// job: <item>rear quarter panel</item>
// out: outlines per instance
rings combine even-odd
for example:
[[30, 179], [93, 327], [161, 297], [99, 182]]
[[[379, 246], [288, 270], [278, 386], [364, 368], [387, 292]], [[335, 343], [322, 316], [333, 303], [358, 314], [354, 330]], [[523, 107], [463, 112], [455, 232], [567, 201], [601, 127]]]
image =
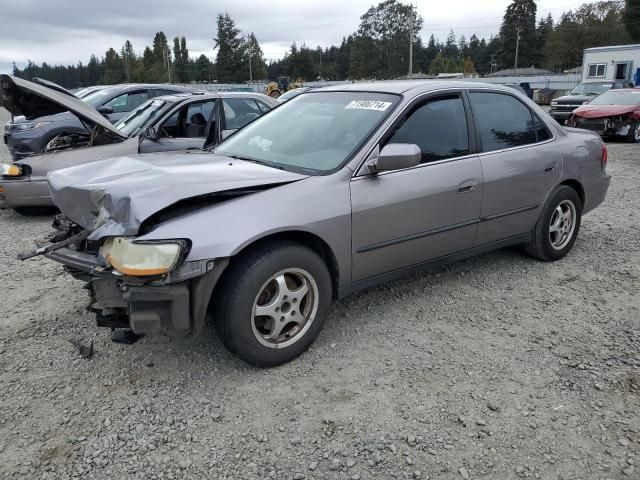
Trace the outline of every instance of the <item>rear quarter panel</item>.
[[571, 128], [565, 128], [566, 136], [561, 139], [559, 144], [563, 158], [563, 175], [561, 181], [574, 180], [582, 185], [584, 192], [584, 198], [583, 213], [587, 213], [599, 205], [604, 199], [610, 178], [602, 164], [602, 154], [604, 142], [596, 133], [584, 130]]

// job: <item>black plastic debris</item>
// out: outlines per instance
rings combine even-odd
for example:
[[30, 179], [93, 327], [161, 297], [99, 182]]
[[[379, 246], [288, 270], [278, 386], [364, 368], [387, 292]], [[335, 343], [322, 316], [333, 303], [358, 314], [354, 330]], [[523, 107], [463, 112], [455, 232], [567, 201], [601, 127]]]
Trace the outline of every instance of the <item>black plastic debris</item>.
[[131, 345], [137, 342], [137, 341], [144, 336], [135, 334], [132, 330], [128, 329], [114, 329], [111, 333], [111, 338], [112, 342], [124, 344]]
[[91, 359], [94, 354], [94, 350], [93, 341], [90, 342], [89, 346], [84, 345], [83, 343], [77, 340], [73, 339], [69, 339], [70, 343], [75, 346], [80, 356], [85, 359]]

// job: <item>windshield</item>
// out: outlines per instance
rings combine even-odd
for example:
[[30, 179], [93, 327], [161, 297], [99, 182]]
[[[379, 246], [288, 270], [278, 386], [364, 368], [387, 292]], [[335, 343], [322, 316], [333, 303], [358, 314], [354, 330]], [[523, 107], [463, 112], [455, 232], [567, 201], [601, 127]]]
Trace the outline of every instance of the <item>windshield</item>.
[[588, 83], [581, 83], [577, 86], [571, 91], [570, 95], [577, 96], [594, 96], [599, 95], [603, 93], [612, 88], [612, 82], [590, 82]]
[[373, 131], [393, 109], [401, 98], [396, 95], [366, 92], [310, 92], [295, 98], [257, 119], [227, 139], [215, 149], [216, 153], [243, 159], [255, 161], [276, 167], [308, 173], [325, 173], [339, 168], [366, 141]]
[[95, 108], [103, 104], [103, 103], [109, 96], [109, 95], [113, 90], [108, 88], [107, 89], [103, 89], [90, 93], [81, 99]]
[[300, 88], [298, 89], [294, 89], [289, 91], [285, 93], [279, 97], [277, 98], [281, 101], [286, 101], [291, 99], [309, 90], [305, 88]]
[[588, 105], [640, 105], [640, 91], [620, 90], [612, 90], [604, 93], [591, 101]]
[[150, 124], [150, 122], [160, 114], [168, 103], [167, 101], [157, 99], [149, 100], [142, 104], [135, 110], [130, 113], [114, 126], [122, 133], [130, 137], [137, 135]]

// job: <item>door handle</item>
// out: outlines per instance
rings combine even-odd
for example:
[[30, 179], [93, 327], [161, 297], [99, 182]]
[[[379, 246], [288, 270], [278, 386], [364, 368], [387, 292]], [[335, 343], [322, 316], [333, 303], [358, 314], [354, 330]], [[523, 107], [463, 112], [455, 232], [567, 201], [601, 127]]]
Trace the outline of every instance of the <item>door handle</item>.
[[458, 193], [467, 193], [471, 192], [475, 190], [477, 186], [477, 182], [472, 180], [468, 180], [461, 183], [458, 188]]
[[556, 168], [556, 162], [552, 162], [546, 166], [544, 172], [545, 174], [554, 172]]

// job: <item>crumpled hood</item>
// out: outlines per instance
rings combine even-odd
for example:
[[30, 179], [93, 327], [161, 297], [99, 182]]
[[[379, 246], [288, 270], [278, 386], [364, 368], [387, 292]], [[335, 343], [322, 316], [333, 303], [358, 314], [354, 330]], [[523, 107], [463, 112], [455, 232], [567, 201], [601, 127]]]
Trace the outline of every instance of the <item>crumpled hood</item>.
[[575, 115], [584, 118], [599, 118], [611, 116], [622, 115], [634, 112], [635, 111], [640, 111], [640, 106], [636, 105], [589, 105], [587, 104], [577, 109], [572, 113]]
[[159, 153], [113, 158], [51, 172], [47, 177], [54, 204], [72, 221], [93, 232], [90, 240], [113, 235], [133, 235], [137, 233], [142, 223], [152, 215], [183, 200], [211, 196], [223, 192], [290, 183], [307, 178], [308, 176], [210, 153], [185, 153], [163, 152]]

